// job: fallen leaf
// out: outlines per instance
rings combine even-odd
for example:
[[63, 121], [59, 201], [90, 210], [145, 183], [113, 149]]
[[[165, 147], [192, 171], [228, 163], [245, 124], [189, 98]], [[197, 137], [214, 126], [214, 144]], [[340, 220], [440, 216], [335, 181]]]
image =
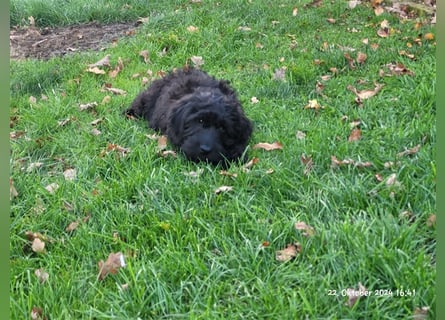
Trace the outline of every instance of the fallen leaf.
[[215, 189], [214, 193], [218, 195], [219, 194], [233, 190], [233, 187], [231, 186], [222, 186]]
[[38, 279], [40, 283], [43, 283], [47, 281], [49, 277], [49, 274], [42, 268], [38, 269], [36, 269], [34, 273]]
[[34, 96], [30, 96], [29, 98], [29, 102], [32, 104], [36, 104], [37, 102], [37, 100]]
[[150, 62], [149, 55], [149, 51], [147, 50], [143, 50], [139, 52], [139, 54], [143, 59], [145, 63], [146, 63]]
[[284, 249], [276, 251], [276, 260], [282, 262], [286, 262], [291, 260], [296, 257], [297, 254], [301, 252], [301, 245], [298, 243], [293, 243], [291, 244], [290, 244]]
[[48, 319], [44, 316], [43, 315], [43, 309], [38, 307], [36, 307], [34, 306], [31, 311], [31, 316], [30, 314], [31, 320], [45, 320]]
[[192, 33], [195, 32], [199, 31], [199, 28], [191, 25], [192, 26], [188, 26], [187, 29], [188, 31]]
[[309, 174], [313, 167], [313, 160], [311, 156], [307, 156], [304, 154], [303, 153], [300, 157], [300, 159], [301, 163], [305, 166], [303, 174], [307, 176]]
[[72, 168], [65, 170], [63, 173], [63, 174], [65, 178], [65, 180], [72, 181], [76, 178], [76, 169], [73, 169]]
[[378, 28], [377, 35], [380, 37], [385, 38], [389, 36], [389, 29], [387, 28], [380, 28], [379, 30]]
[[352, 85], [348, 85], [347, 89], [351, 90], [357, 97], [360, 101], [363, 100], [368, 99], [372, 97], [378, 93], [384, 85], [376, 83], [375, 86], [376, 87], [372, 90], [365, 90], [359, 91], [354, 87]]
[[121, 252], [116, 252], [118, 253], [110, 253], [106, 261], [101, 260], [98, 262], [99, 270], [98, 280], [102, 280], [109, 274], [116, 274], [119, 270], [121, 268], [126, 266], [124, 256]]
[[348, 6], [350, 9], [354, 9], [357, 5], [361, 3], [361, 1], [357, 0], [351, 0], [349, 1], [348, 2]]
[[328, 23], [335, 24], [336, 23], [336, 19], [332, 18], [328, 18], [326, 19]]
[[95, 63], [91, 64], [88, 65], [89, 68], [100, 67], [105, 66], [110, 67], [110, 56], [108, 53], [107, 55]]
[[350, 159], [338, 160], [336, 156], [332, 155], [331, 158], [331, 167], [334, 168], [335, 168], [342, 165], [347, 165], [354, 164], [355, 162], [354, 160]]
[[253, 96], [251, 99], [251, 103], [254, 104], [255, 104], [259, 103], [259, 99], [258, 101], [257, 97]]
[[67, 124], [71, 121], [71, 118], [66, 118], [66, 119], [58, 121], [58, 126], [62, 126], [61, 127], [66, 125]]
[[103, 119], [101, 118], [97, 118], [99, 119], [96, 119], [91, 122], [90, 121], [90, 125], [95, 126], [99, 124], [99, 123], [103, 121]]
[[45, 244], [40, 238], [36, 237], [33, 241], [31, 247], [33, 251], [37, 253], [41, 253], [44, 252]]
[[204, 61], [202, 57], [200, 56], [193, 56], [190, 58], [195, 67], [198, 68], [204, 64]]
[[300, 222], [296, 222], [294, 226], [296, 230], [304, 232], [302, 234], [307, 237], [312, 236], [316, 233], [315, 232], [314, 228], [306, 224], [305, 222], [299, 221]]
[[102, 99], [101, 103], [102, 105], [107, 104], [111, 101], [111, 96], [107, 95]]
[[110, 87], [105, 87], [104, 89], [110, 92], [111, 92], [116, 95], [125, 95], [127, 92], [124, 90], [116, 88]]
[[427, 33], [424, 35], [424, 39], [427, 40], [434, 40], [434, 38], [435, 38], [433, 33]]
[[97, 67], [90, 67], [87, 69], [87, 73], [88, 72], [96, 74], [105, 74], [106, 72], [104, 70], [100, 69]]
[[433, 214], [429, 216], [426, 223], [428, 227], [432, 227], [436, 225], [436, 216], [437, 215]]
[[380, 7], [376, 7], [374, 10], [375, 15], [378, 16], [379, 16], [385, 12], [385, 9], [383, 7], [379, 6]]
[[94, 128], [91, 130], [91, 134], [95, 135], [96, 136], [100, 135], [101, 133], [101, 131], [96, 128]]
[[355, 69], [356, 68], [355, 64], [355, 60], [350, 56], [349, 52], [345, 52], [344, 55], [345, 58], [348, 62], [349, 66], [351, 69]]
[[81, 104], [79, 106], [79, 110], [82, 111], [94, 108], [95, 107], [98, 105], [97, 102], [89, 102], [91, 103]]
[[423, 306], [425, 307], [417, 308], [415, 309], [413, 313], [412, 319], [415, 320], [424, 320], [428, 319], [429, 307]]
[[78, 221], [74, 221], [72, 222], [66, 227], [65, 231], [67, 232], [71, 232], [75, 230], [79, 226], [79, 222]]
[[119, 57], [118, 60], [117, 64], [115, 68], [109, 72], [109, 77], [114, 78], [118, 75], [118, 73], [122, 71], [124, 67], [123, 61], [121, 57]]
[[262, 149], [267, 151], [278, 150], [282, 149], [283, 147], [281, 143], [279, 142], [276, 142], [272, 143], [260, 143], [256, 144], [251, 148], [256, 149]]
[[296, 7], [294, 8], [293, 8], [292, 12], [292, 16], [295, 16], [293, 17], [297, 16], [298, 12], [298, 8]]
[[221, 170], [220, 173], [220, 175], [224, 176], [233, 177], [231, 178], [236, 178], [238, 176], [237, 173], [231, 173], [225, 170]]
[[243, 165], [243, 169], [245, 170], [249, 170], [252, 167], [259, 162], [259, 158], [255, 157], [252, 158], [252, 159]]
[[399, 184], [399, 182], [398, 182], [396, 173], [394, 173], [390, 175], [386, 180], [386, 185], [389, 186], [395, 186]]
[[19, 195], [18, 194], [18, 193], [15, 187], [14, 186], [13, 180], [11, 179], [9, 179], [10, 191], [10, 200], [11, 200]]
[[314, 100], [309, 100], [308, 104], [303, 108], [308, 109], [312, 109], [317, 110], [326, 108], [324, 106], [320, 105], [316, 99], [312, 99]]
[[249, 31], [251, 31], [251, 28], [246, 26], [242, 26], [238, 27], [238, 30], [246, 32]]
[[299, 140], [304, 140], [306, 136], [306, 133], [305, 133], [301, 131], [297, 131], [296, 134], [296, 138]]
[[358, 128], [354, 128], [351, 132], [349, 137], [348, 140], [350, 142], [356, 141], [360, 140], [361, 136], [361, 130]]
[[367, 55], [366, 54], [362, 52], [358, 52], [357, 57], [356, 59], [357, 63], [362, 64], [366, 61], [367, 57]]
[[177, 157], [177, 153], [175, 151], [171, 150], [163, 150], [160, 154], [161, 156], [165, 158], [169, 156], [173, 156], [171, 157], [175, 158]]
[[136, 20], [136, 25], [143, 24], [147, 23], [149, 21], [149, 17], [142, 17]]
[[45, 188], [50, 194], [54, 194], [59, 187], [60, 186], [56, 183], [52, 183], [48, 185]]
[[282, 68], [275, 69], [275, 71], [273, 75], [273, 80], [281, 81], [285, 81], [285, 75], [286, 67], [280, 67]]
[[165, 150], [167, 147], [167, 140], [168, 142], [167, 136], [163, 135], [162, 135], [157, 138], [157, 143], [158, 143], [157, 147], [159, 151]]
[[351, 288], [346, 289], [346, 295], [348, 298], [347, 302], [345, 303], [348, 307], [352, 308], [357, 302], [360, 297], [369, 295], [369, 291], [359, 282], [358, 286], [358, 290]]
[[416, 154], [420, 149], [421, 145], [419, 144], [414, 147], [403, 151], [398, 153], [397, 156], [398, 157], [403, 157], [403, 156]]
[[385, 65], [389, 70], [391, 73], [391, 75], [397, 75], [395, 76], [404, 75], [414, 75], [414, 72], [413, 72], [404, 66], [402, 63], [398, 63], [394, 64], [395, 63], [390, 63]]

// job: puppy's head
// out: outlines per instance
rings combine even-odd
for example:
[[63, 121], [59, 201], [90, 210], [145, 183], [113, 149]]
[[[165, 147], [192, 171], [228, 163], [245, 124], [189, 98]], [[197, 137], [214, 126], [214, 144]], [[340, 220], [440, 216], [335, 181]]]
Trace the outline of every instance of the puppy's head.
[[173, 108], [169, 118], [170, 124], [167, 135], [171, 143], [179, 147], [188, 159], [196, 162], [201, 161], [205, 161], [214, 164], [222, 163], [227, 166], [227, 162], [240, 159], [242, 157], [252, 132], [252, 125], [249, 119], [245, 115], [238, 101], [235, 96], [229, 96], [222, 94], [220, 90], [214, 91], [197, 91], [184, 97], [177, 101], [177, 105]]

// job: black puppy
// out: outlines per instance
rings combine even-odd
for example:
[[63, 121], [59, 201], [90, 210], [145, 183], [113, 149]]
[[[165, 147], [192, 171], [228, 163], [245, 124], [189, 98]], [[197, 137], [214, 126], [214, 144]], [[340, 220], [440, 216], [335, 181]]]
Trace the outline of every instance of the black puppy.
[[181, 70], [174, 70], [164, 77], [154, 81], [146, 90], [141, 92], [132, 103], [130, 108], [125, 111], [128, 116], [133, 116], [146, 119], [150, 128], [157, 130], [166, 135], [169, 141], [183, 152], [187, 158], [195, 162], [204, 161], [214, 164], [222, 163], [227, 166], [227, 162], [242, 158], [252, 132], [252, 123], [245, 115], [235, 92], [229, 85], [227, 81], [217, 80], [201, 70], [190, 68], [185, 68]]

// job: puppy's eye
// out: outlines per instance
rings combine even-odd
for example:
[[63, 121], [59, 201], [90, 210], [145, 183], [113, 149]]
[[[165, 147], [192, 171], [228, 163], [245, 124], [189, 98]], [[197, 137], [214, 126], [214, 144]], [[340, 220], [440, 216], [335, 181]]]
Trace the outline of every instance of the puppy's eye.
[[198, 122], [202, 124], [203, 122], [204, 124], [204, 120], [201, 118], [197, 120], [199, 121]]

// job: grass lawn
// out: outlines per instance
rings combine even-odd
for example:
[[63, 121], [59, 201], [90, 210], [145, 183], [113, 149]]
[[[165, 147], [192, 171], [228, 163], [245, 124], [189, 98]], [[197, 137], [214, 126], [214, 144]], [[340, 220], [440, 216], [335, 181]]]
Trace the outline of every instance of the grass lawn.
[[[11, 0], [11, 22], [18, 24], [33, 16], [38, 26], [58, 25], [97, 20], [106, 22], [149, 17], [133, 36], [124, 37], [103, 51], [78, 53], [45, 61], [11, 61], [11, 148], [10, 175], [13, 188], [10, 221], [10, 319], [238, 319], [408, 319], [415, 315], [428, 319], [435, 319], [435, 236], [436, 133], [435, 122], [435, 29], [421, 11], [416, 19], [402, 19], [386, 10], [378, 16], [367, 1], [351, 9], [347, 1], [252, 1], [143, 1], [118, 1], [102, 6], [100, 1], [51, 1]], [[256, 126], [247, 155], [256, 162], [248, 168], [235, 162], [224, 175], [221, 168], [187, 162], [183, 157], [159, 156], [157, 141], [148, 137], [154, 133], [141, 121], [131, 121], [120, 115], [142, 88], [172, 68], [194, 63], [201, 56], [202, 69], [218, 78], [228, 79], [238, 92], [246, 113]], [[110, 66], [99, 66], [104, 74], [89, 72], [87, 67], [109, 55]], [[109, 254], [121, 252], [126, 264], [108, 265]], [[280, 142], [282, 149], [267, 151], [253, 146], [262, 143]], [[98, 276], [100, 260], [111, 270], [104, 278]], [[351, 294], [355, 292], [368, 293], [354, 302]], [[214, 191], [222, 186], [231, 186], [231, 190], [218, 194]], [[146, 49], [148, 60], [140, 54]]]

